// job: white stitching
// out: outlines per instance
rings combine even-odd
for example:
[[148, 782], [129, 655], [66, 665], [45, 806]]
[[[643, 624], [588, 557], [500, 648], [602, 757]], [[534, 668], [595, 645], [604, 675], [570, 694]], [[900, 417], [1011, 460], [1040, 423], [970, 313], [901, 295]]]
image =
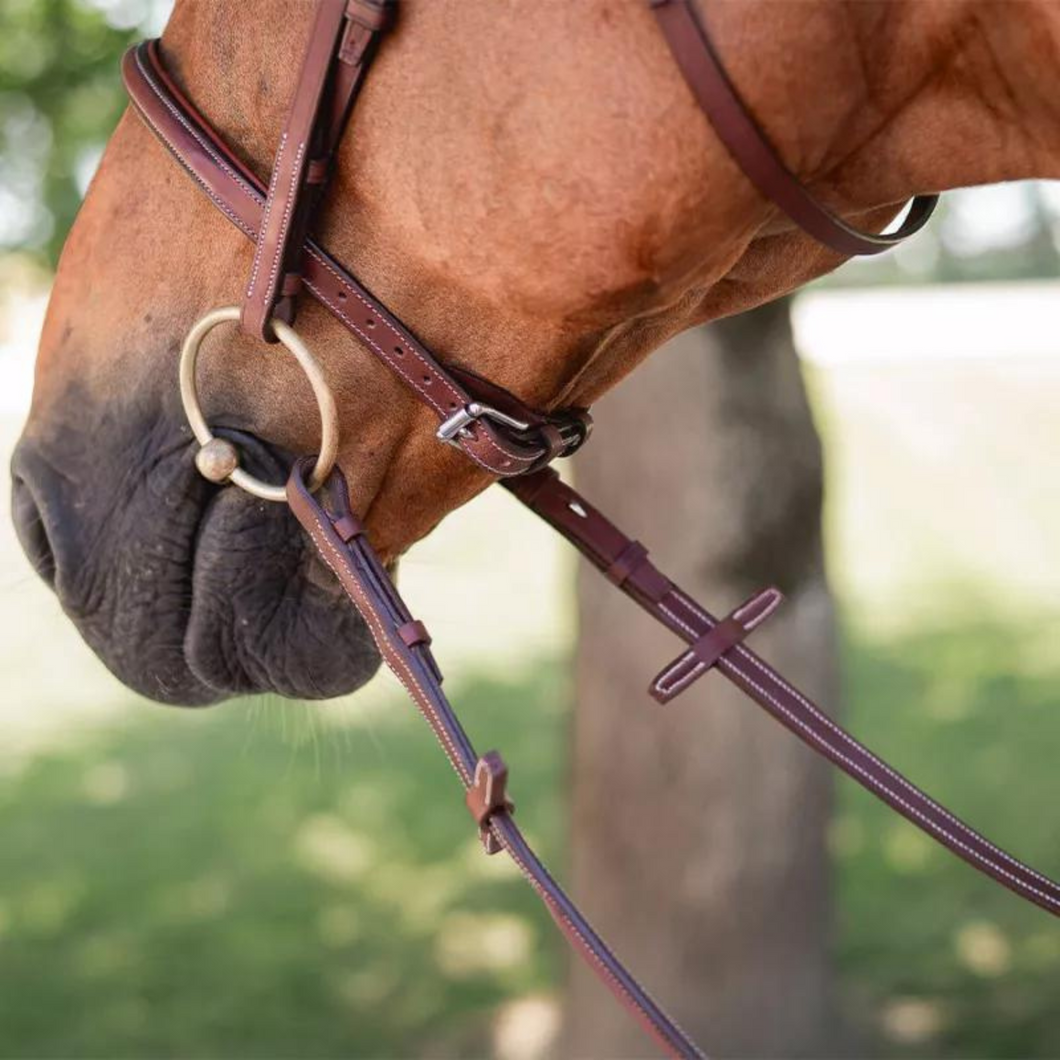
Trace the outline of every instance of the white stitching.
[[[657, 690], [670, 696], [674, 695], [699, 677], [708, 667], [704, 661], [698, 660], [695, 665], [690, 671], [679, 678], [672, 685], [666, 686], [664, 682], [664, 677], [670, 677], [677, 667], [671, 667], [667, 674], [658, 678], [654, 686]], [[688, 660], [691, 654], [690, 652], [679, 661], [684, 662]]]
[[[463, 403], [467, 395], [463, 394], [416, 348], [417, 344], [399, 331], [385, 317], [382, 321], [434, 378], [443, 384], [451, 397]], [[324, 256], [312, 246], [307, 246], [307, 252], [371, 312], [378, 316], [381, 308], [372, 304], [355, 288], [349, 285]], [[364, 341], [371, 345], [402, 378], [408, 379], [391, 354], [361, 330], [357, 323], [342, 310], [327, 300], [328, 305], [332, 307]], [[501, 448], [485, 430], [482, 436], [492, 447], [509, 461], [527, 466], [534, 462], [537, 457], [524, 457]], [[442, 418], [448, 417], [448, 411], [438, 404], [419, 381], [409, 380], [431, 405]], [[307, 285], [316, 293], [322, 296], [321, 292], [307, 281]]]
[[[750, 600], [733, 613], [733, 617], [743, 624], [746, 632], [750, 632], [758, 626], [776, 610], [782, 599], [781, 594], [774, 588], [770, 588], [756, 595]], [[760, 613], [748, 622], [743, 623], [743, 615], [762, 602], [764, 598], [768, 598], [766, 605]]]
[[245, 297], [249, 300], [255, 288], [259, 272], [264, 244], [264, 238], [267, 230], [273, 204], [275, 187], [280, 173], [280, 164], [286, 149], [288, 138], [286, 129], [282, 134], [273, 170], [271, 175], [259, 230], [261, 238], [256, 241], [256, 245], [250, 280]]
[[[773, 679], [804, 706], [814, 718], [822, 723], [842, 741], [858, 750], [890, 777], [914, 796], [921, 799], [964, 834], [974, 837], [1003, 860], [1017, 869], [1026, 872], [1034, 878], [1054, 889], [1058, 886], [1055, 881], [1031, 868], [1010, 855], [960, 820], [879, 758], [833, 722], [778, 674], [771, 674], [754, 654], [741, 646], [735, 650], [743, 659], [751, 664], [767, 679]], [[880, 783], [884, 790], [890, 790]], [[1054, 900], [1060, 907], [1060, 900]]]
[[[390, 363], [385, 351], [372, 339], [361, 330], [356, 321], [349, 317], [341, 307], [335, 303], [316, 285], [307, 276], [303, 281], [308, 289], [339, 318], [346, 322], [356, 335], [379, 352], [388, 363]], [[485, 470], [494, 474], [504, 474], [509, 469], [496, 467], [487, 462], [470, 449], [463, 448], [464, 454]], [[440, 414], [444, 416], [444, 412], [435, 402], [432, 397], [417, 384], [401, 374], [401, 378], [409, 381]], [[307, 249], [310, 255], [320, 260], [319, 256], [310, 245]], [[531, 462], [517, 456], [512, 458], [515, 462], [526, 463]], [[494, 449], [507, 459], [507, 455], [497, 446], [493, 445]], [[488, 434], [485, 438], [489, 440]]]
[[[510, 844], [502, 830], [495, 824], [491, 823], [490, 830], [519, 868], [527, 881], [549, 908], [554, 910], [581, 942], [587, 954], [602, 972], [642, 1015], [651, 1027], [655, 1029], [668, 1044], [669, 1035], [665, 1034], [662, 1025], [651, 1014], [638, 998], [615, 974], [607, 965], [597, 951], [601, 947], [606, 949], [616, 964], [622, 964], [602, 938], [588, 925], [589, 929], [599, 942], [598, 947], [592, 944], [576, 923], [564, 910]], [[665, 1012], [648, 990], [641, 984], [637, 983], [638, 989], [656, 1008], [663, 1017], [695, 1052], [698, 1057], [704, 1055], [679, 1024]], [[547, 868], [537, 859], [544, 874], [548, 875]], [[557, 890], [563, 891], [556, 883]]]
[[[782, 599], [781, 593], [771, 588], [758, 594], [734, 612], [731, 617], [742, 623], [745, 633], [750, 633], [777, 609]], [[679, 657], [657, 677], [653, 687], [660, 692], [672, 694], [686, 686], [709, 668], [702, 660], [688, 673], [684, 675], [672, 686], [667, 686], [667, 681], [679, 670], [695, 657], [694, 652], [689, 651]], [[743, 623], [741, 617], [767, 597], [768, 602], [765, 608], [749, 622]], [[674, 613], [663, 607], [664, 611], [679, 624], [683, 625]], [[713, 631], [713, 627], [695, 639], [699, 640]]]
[[674, 660], [658, 677], [656, 681], [655, 687], [661, 689], [665, 681], [695, 657], [693, 651], [687, 651]]
[[[162, 104], [225, 173], [229, 175], [255, 205], [262, 206], [261, 193], [251, 188], [181, 114], [162, 91], [152, 74], [145, 67], [138, 51], [135, 56], [137, 65], [145, 80]], [[449, 413], [417, 382], [405, 375], [395, 363], [391, 354], [359, 328], [358, 324], [316, 286], [306, 280], [305, 285], [377, 353], [397, 372], [417, 389], [443, 420]], [[258, 234], [244, 224], [195, 172], [172, 141], [166, 138], [157, 124], [141, 109], [144, 119], [153, 127], [201, 188], [234, 225], [256, 241]], [[485, 470], [497, 474], [507, 474], [513, 464], [527, 468], [538, 458], [521, 456], [499, 445], [487, 429], [482, 428], [481, 437], [506, 463], [500, 467], [493, 466], [464, 447], [463, 452]], [[399, 338], [407, 348], [456, 401], [463, 403], [465, 396], [416, 349], [417, 344], [401, 333], [388, 320], [384, 320], [391, 332]], [[342, 278], [329, 261], [311, 245], [306, 245], [306, 252], [322, 266], [351, 294], [373, 314], [381, 315], [381, 306], [374, 305], [346, 280]], [[270, 199], [265, 199], [265, 208], [267, 212]], [[274, 168], [272, 174], [274, 179], [278, 171]], [[264, 214], [260, 231], [264, 229]]]
[[[224, 160], [184, 117], [162, 91], [137, 52], [134, 58], [145, 80], [155, 95], [221, 169], [229, 175], [253, 203], [261, 207], [262, 201], [260, 193], [250, 187]], [[338, 306], [323, 294], [317, 286], [305, 280], [306, 285], [365, 342], [379, 353], [394, 370], [414, 386], [443, 419], [449, 414], [418, 382], [406, 376], [397, 366], [391, 354], [370, 337]], [[482, 468], [496, 474], [506, 474], [513, 465], [525, 468], [533, 464], [539, 456], [523, 456], [499, 445], [487, 428], [483, 428], [479, 435], [485, 443], [502, 457], [505, 463], [502, 467], [494, 467], [465, 447], [464, 453]], [[229, 219], [251, 238], [256, 239], [258, 234], [243, 223], [191, 168], [180, 151], [141, 108], [140, 113], [163, 139], [188, 172]], [[454, 399], [462, 403], [465, 396], [416, 349], [416, 344], [387, 321], [383, 320], [387, 326]], [[374, 306], [343, 278], [323, 255], [308, 244], [305, 251], [331, 274], [341, 285], [373, 313], [379, 315], [381, 307]]]
[[[1058, 887], [1056, 882], [1010, 855], [960, 820], [924, 792], [919, 789], [840, 727], [781, 676], [767, 668], [752, 651], [738, 644], [733, 652], [753, 666], [765, 679], [774, 681], [782, 687], [806, 709], [812, 717], [833, 733], [843, 744], [856, 749], [892, 780], [951, 823], [960, 834], [974, 838], [1004, 862], [1054, 890]], [[674, 586], [671, 593], [680, 603], [709, 624], [716, 624], [710, 615], [678, 587]], [[814, 739], [846, 761], [850, 761], [834, 745], [789, 713], [767, 694], [768, 698], [812, 735]], [[887, 792], [903, 805], [907, 805], [890, 786], [871, 775], [859, 770], [867, 779], [872, 790]], [[660, 608], [691, 635], [696, 636], [696, 632], [661, 603]], [[991, 860], [970, 852], [976, 857], [1014, 879]], [[741, 674], [732, 661], [723, 659], [718, 664]], [[938, 830], [964, 849], [964, 845], [939, 826]], [[1050, 899], [1059, 909], [1060, 899]], [[1029, 884], [1021, 883], [1031, 891]]]
[[[246, 182], [216, 151], [184, 117], [158, 84], [153, 75], [143, 63], [138, 49], [134, 56], [137, 65], [148, 84], [158, 99], [219, 166], [223, 170], [228, 173], [249, 198], [260, 205], [260, 193], [250, 187]], [[140, 113], [147, 117], [141, 109]], [[174, 153], [179, 153], [173, 147]]]
[[[923, 813], [914, 805], [904, 799], [870, 773], [855, 760], [844, 754], [790, 710], [778, 699], [745, 673], [740, 672], [730, 660], [722, 659], [718, 665], [732, 670], [755, 689], [816, 742], [826, 747], [852, 770], [865, 779], [870, 788], [886, 792], [901, 806], [924, 825], [927, 830], [943, 837], [977, 861], [990, 867], [1022, 889], [1038, 896], [1050, 905], [1060, 909], [1060, 900], [1038, 889], [1004, 869], [995, 861], [977, 851]], [[983, 837], [952, 817], [923, 793], [913, 789], [919, 797], [952, 821], [960, 832], [981, 841], [991, 850], [1019, 868], [1028, 872], [1050, 886], [1055, 887], [1055, 882], [1041, 876], [1004, 853]], [[847, 740], [865, 753], [868, 758], [892, 775], [892, 771], [848, 735]], [[757, 662], [746, 652], [741, 652], [751, 662]], [[905, 787], [913, 787], [905, 781]]]
[[[279, 233], [270, 275], [266, 288], [267, 297], [272, 294], [277, 273], [280, 267], [281, 255], [286, 239], [295, 200], [295, 194], [299, 173], [299, 166], [305, 147], [304, 143], [299, 146], [294, 163], [287, 202]], [[259, 246], [263, 245], [264, 239], [259, 242]]]
[[[310, 509], [316, 527], [307, 528], [325, 563], [330, 568], [358, 612], [367, 621], [375, 643], [412, 700], [421, 710], [425, 707], [435, 722], [431, 726], [450, 763], [465, 787], [470, 787], [473, 778], [463, 770], [463, 763], [447, 730], [441, 722], [433, 705], [414, 674], [396, 650], [386, 651], [389, 644], [380, 621], [369, 604], [362, 605], [354, 595], [336, 567], [322, 550], [323, 545], [334, 556], [337, 563], [342, 566], [342, 559], [335, 547], [323, 532], [323, 525], [318, 514]], [[420, 699], [415, 695], [406, 680], [405, 675], [413, 683], [420, 695]], [[393, 663], [395, 659], [400, 663], [404, 676]], [[358, 593], [364, 592], [356, 578]]]

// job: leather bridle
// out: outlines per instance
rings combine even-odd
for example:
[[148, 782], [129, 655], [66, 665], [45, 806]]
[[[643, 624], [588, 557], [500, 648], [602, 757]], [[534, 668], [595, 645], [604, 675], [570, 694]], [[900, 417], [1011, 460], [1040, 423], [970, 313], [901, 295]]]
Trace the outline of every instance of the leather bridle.
[[[395, 15], [396, 0], [318, 0], [310, 39], [268, 187], [245, 166], [188, 101], [167, 74], [157, 40], [143, 43], [127, 53], [122, 70], [131, 99], [142, 119], [223, 214], [257, 246], [241, 312], [243, 329], [267, 341], [276, 341], [273, 321], [292, 323], [300, 293], [314, 297], [438, 417], [437, 437], [456, 446], [571, 542], [606, 577], [688, 646], [652, 680], [649, 692], [665, 704], [710, 670], [718, 671], [799, 738], [968, 864], [1054, 915], [1060, 914], [1060, 885], [1018, 861], [966, 825], [867, 749], [747, 647], [744, 640], [780, 605], [780, 592], [767, 588], [719, 621], [654, 566], [644, 546], [626, 536], [547, 466], [558, 457], [570, 455], [587, 439], [591, 422], [585, 409], [539, 412], [475, 373], [443, 362], [308, 234], [323, 199], [334, 153], [374, 52]], [[487, 853], [504, 850], [513, 858], [568, 939], [608, 988], [674, 1056], [699, 1057], [700, 1050], [626, 970], [539, 861], [518, 828], [507, 793], [507, 769], [496, 751], [478, 756], [445, 694], [426, 627], [411, 616], [352, 510], [344, 478], [336, 468], [317, 495], [308, 481], [326, 471], [305, 457], [295, 464], [286, 488], [287, 502], [371, 631], [381, 654], [423, 714], [454, 768]], [[922, 227], [935, 205], [935, 195], [916, 198], [899, 230], [886, 236], [857, 231], [817, 201], [786, 167], [739, 98], [689, 0], [647, 0], [686, 80], [716, 132], [756, 188], [809, 234], [844, 255], [878, 253]]]

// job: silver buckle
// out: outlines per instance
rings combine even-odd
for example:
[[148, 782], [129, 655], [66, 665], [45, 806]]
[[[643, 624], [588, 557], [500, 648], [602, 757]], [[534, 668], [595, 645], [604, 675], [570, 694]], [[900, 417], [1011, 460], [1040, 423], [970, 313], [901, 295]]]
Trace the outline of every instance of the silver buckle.
[[481, 402], [470, 402], [445, 420], [437, 430], [436, 435], [438, 439], [457, 446], [459, 437], [467, 437], [470, 433], [469, 426], [479, 419], [485, 418], [520, 431], [529, 431], [530, 424], [519, 420]]

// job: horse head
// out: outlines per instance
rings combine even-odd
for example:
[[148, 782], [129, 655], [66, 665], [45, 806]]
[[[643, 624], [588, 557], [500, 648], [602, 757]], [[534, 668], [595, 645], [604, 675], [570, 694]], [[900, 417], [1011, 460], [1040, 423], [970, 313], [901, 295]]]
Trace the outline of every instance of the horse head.
[[[762, 303], [833, 268], [844, 259], [800, 232], [750, 183], [699, 108], [647, 4], [589, 0], [482, 6], [439, 0], [406, 6], [372, 67], [339, 153], [316, 237], [444, 361], [495, 382], [535, 409], [588, 406], [669, 337], [689, 326]], [[41, 342], [32, 410], [13, 462], [15, 518], [24, 547], [90, 645], [125, 683], [161, 701], [194, 704], [263, 689], [306, 698], [335, 695], [363, 685], [379, 663], [368, 632], [307, 548], [289, 511], [201, 478], [177, 388], [177, 353], [191, 324], [214, 306], [240, 302], [252, 267], [254, 245], [213, 206], [136, 117], [127, 113], [113, 135], [63, 253]], [[708, 12], [712, 36], [733, 81], [790, 170], [849, 221], [879, 230], [911, 195], [968, 184], [1050, 174], [1060, 153], [1052, 96], [1040, 90], [1042, 69], [1056, 69], [1057, 14], [1033, 2], [999, 20], [984, 17], [982, 3], [856, 4], [722, 1]], [[437, 437], [430, 410], [317, 303], [300, 309], [296, 329], [320, 360], [337, 403], [342, 432], [338, 456], [371, 539], [389, 564], [493, 478]], [[174, 80], [255, 174], [268, 177], [308, 28], [282, 0], [243, 5], [179, 0], [160, 46]], [[199, 380], [209, 422], [236, 442], [249, 469], [280, 483], [293, 455], [317, 451], [319, 426], [313, 396], [291, 360], [232, 326], [214, 331], [205, 343]], [[645, 432], [674, 429], [663, 410]]]

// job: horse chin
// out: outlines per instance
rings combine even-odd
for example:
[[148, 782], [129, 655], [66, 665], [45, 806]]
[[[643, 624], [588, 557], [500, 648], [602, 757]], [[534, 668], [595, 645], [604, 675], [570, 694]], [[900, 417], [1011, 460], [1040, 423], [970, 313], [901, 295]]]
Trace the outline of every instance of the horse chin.
[[[366, 626], [316, 558], [286, 505], [260, 501], [232, 487], [213, 487], [199, 476], [185, 435], [178, 440], [156, 436], [136, 469], [101, 483], [100, 469], [68, 435], [47, 446], [23, 439], [13, 461], [13, 513], [21, 542], [35, 568], [52, 586], [84, 639], [113, 673], [132, 690], [162, 703], [192, 706], [212, 704], [237, 695], [269, 692], [302, 699], [327, 698], [357, 690], [376, 673], [380, 659]], [[272, 481], [282, 481], [286, 463], [255, 439], [238, 437], [250, 471]]]

